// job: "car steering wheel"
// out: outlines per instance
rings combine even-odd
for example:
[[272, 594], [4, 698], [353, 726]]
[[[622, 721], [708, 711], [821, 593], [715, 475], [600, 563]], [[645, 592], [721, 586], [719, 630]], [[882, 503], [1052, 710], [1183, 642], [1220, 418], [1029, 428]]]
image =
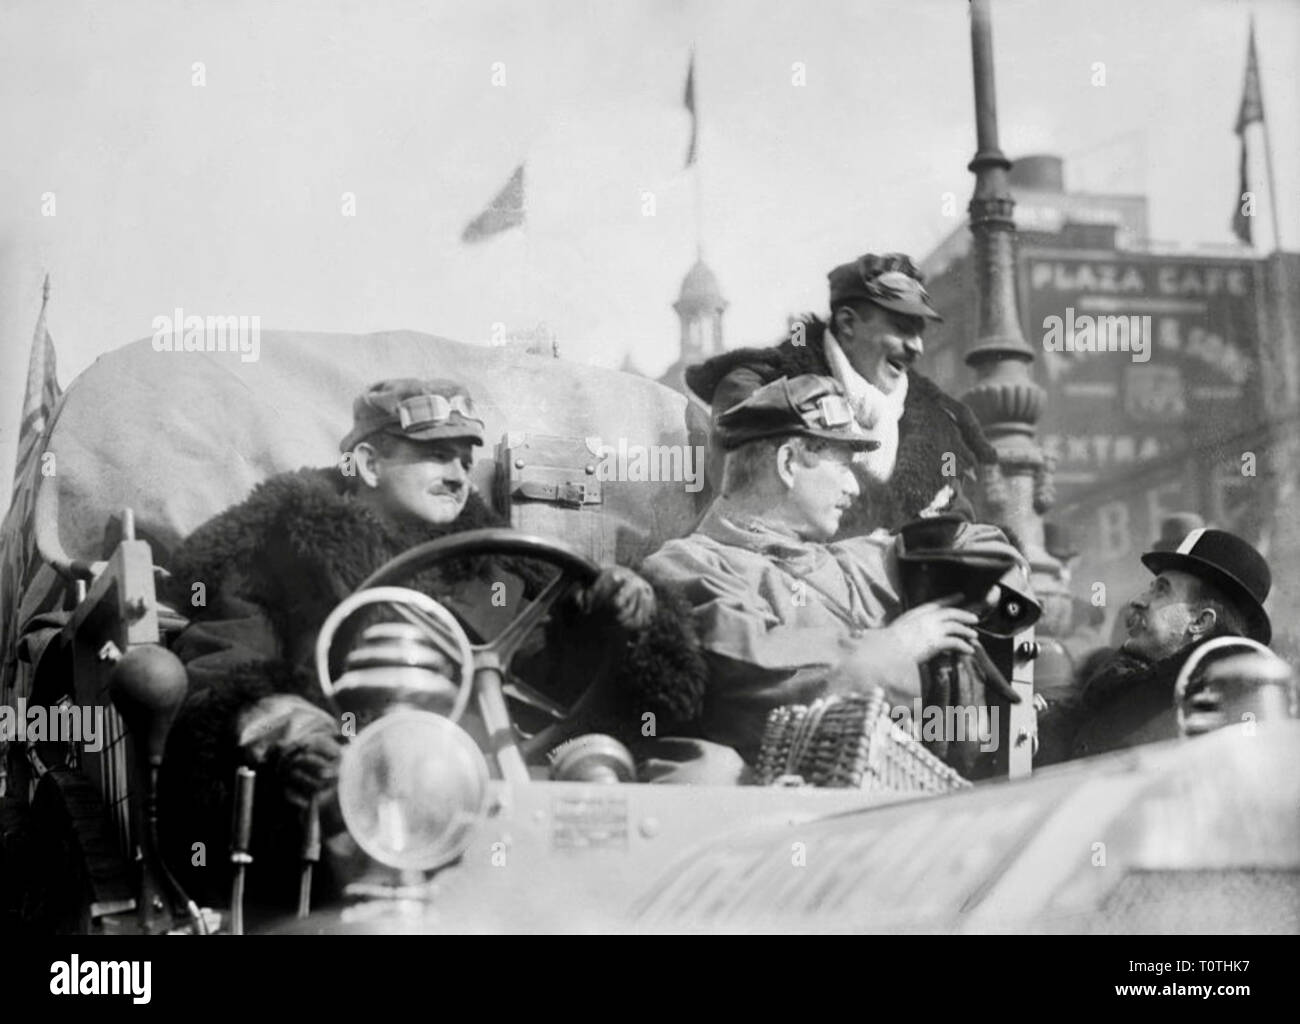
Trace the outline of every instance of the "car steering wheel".
[[[470, 645], [473, 663], [474, 692], [488, 735], [488, 744], [505, 780], [528, 781], [527, 760], [542, 754], [574, 733], [572, 715], [597, 689], [611, 668], [607, 657], [575, 703], [566, 709], [509, 674], [511, 664], [525, 639], [540, 625], [555, 604], [578, 588], [591, 585], [602, 571], [596, 563], [563, 543], [505, 528], [488, 528], [462, 532], [421, 544], [384, 564], [359, 585], [357, 593], [369, 588], [395, 585], [448, 562], [474, 556], [532, 557], [560, 571], [499, 634], [485, 642]], [[545, 712], [557, 722], [520, 744], [504, 699], [507, 695]]]

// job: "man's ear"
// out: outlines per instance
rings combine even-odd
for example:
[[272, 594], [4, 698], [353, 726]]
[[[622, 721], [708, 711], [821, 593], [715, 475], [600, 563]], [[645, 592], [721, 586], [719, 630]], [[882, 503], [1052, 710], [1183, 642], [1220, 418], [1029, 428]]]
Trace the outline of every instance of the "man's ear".
[[1201, 639], [1211, 634], [1217, 623], [1217, 612], [1213, 607], [1205, 606], [1193, 615], [1188, 627], [1195, 639]]
[[376, 464], [380, 457], [375, 448], [368, 442], [362, 442], [353, 449], [353, 460], [358, 476], [365, 486], [372, 488], [378, 487], [378, 475], [376, 471]]
[[848, 336], [851, 332], [855, 313], [849, 305], [842, 305], [835, 310], [830, 321], [830, 328], [833, 335], [838, 340]]
[[779, 445], [776, 451], [776, 475], [787, 490], [793, 487], [794, 481], [795, 467], [799, 460], [799, 454], [792, 440], [787, 440]]

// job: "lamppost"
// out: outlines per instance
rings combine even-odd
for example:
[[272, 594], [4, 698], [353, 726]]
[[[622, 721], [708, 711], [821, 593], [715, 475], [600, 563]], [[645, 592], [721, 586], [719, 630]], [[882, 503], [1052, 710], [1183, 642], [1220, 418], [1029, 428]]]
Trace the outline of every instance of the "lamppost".
[[[977, 336], [965, 358], [977, 380], [962, 398], [976, 415], [999, 455], [999, 465], [984, 473], [984, 512], [987, 519], [1012, 529], [1021, 542], [1031, 565], [1034, 590], [1044, 609], [1035, 631], [1042, 636], [1062, 635], [1068, 630], [1071, 604], [1061, 565], [1045, 550], [1043, 516], [1053, 503], [1050, 463], [1037, 442], [1035, 426], [1042, 411], [1045, 393], [1030, 376], [1035, 353], [1021, 333], [1016, 303], [1016, 231], [1007, 176], [1011, 164], [999, 147], [989, 0], [970, 0], [977, 150], [969, 166], [977, 181], [968, 209], [972, 235], [977, 299]], [[1013, 651], [1011, 682], [1022, 702], [1007, 706], [1007, 766], [1012, 778], [1030, 773], [1037, 717], [1031, 700], [1035, 675], [1032, 648]]]
[[[976, 375], [976, 382], [962, 398], [977, 416], [999, 454], [999, 466], [985, 477], [984, 501], [987, 518], [1012, 529], [1026, 547], [1039, 597], [1049, 601], [1056, 592], [1064, 593], [1060, 564], [1045, 550], [1042, 516], [1053, 504], [1050, 464], [1037, 442], [1035, 426], [1042, 411], [1045, 393], [1032, 379], [1030, 368], [1036, 356], [1021, 334], [1016, 301], [1016, 230], [1007, 175], [1011, 164], [999, 147], [989, 0], [970, 0], [977, 150], [969, 166], [977, 181], [968, 209], [976, 276], [977, 337], [965, 360]], [[1054, 609], [1046, 606], [1042, 632], [1053, 633]]]

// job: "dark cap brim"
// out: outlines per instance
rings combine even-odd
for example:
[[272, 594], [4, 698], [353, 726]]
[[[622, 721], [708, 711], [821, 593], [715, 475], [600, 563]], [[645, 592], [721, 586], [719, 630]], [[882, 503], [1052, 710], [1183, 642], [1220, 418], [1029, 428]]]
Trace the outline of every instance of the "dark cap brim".
[[452, 423], [420, 429], [405, 431], [398, 427], [387, 428], [383, 431], [389, 435], [417, 442], [427, 442], [443, 440], [469, 440], [472, 444], [480, 445], [484, 443], [482, 426], [471, 421], [463, 421], [459, 423]]
[[1271, 621], [1266, 611], [1250, 591], [1236, 577], [1213, 564], [1193, 556], [1175, 551], [1164, 551], [1154, 550], [1141, 555], [1142, 564], [1156, 575], [1168, 570], [1182, 571], [1203, 579], [1222, 590], [1231, 598], [1238, 602], [1247, 619], [1250, 638], [1266, 645], [1271, 642]]
[[872, 451], [881, 447], [881, 442], [864, 436], [847, 435], [841, 432], [829, 431], [821, 431], [811, 428], [798, 432], [804, 436], [814, 437], [861, 451]]
[[871, 451], [881, 447], [881, 442], [862, 436], [846, 435], [840, 432], [792, 428], [784, 425], [778, 429], [741, 432], [724, 432], [720, 438], [723, 450], [731, 451], [753, 441], [771, 438], [780, 438], [794, 436], [813, 437], [861, 451]]
[[908, 315], [920, 317], [937, 322], [943, 322], [943, 317], [931, 306], [927, 303], [905, 299], [883, 299], [875, 297], [865, 297], [866, 300], [891, 311]]

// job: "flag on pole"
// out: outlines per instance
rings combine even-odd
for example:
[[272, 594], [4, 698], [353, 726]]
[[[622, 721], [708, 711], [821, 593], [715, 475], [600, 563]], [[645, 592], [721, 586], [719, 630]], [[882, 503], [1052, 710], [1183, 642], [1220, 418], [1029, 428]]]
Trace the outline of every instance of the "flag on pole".
[[685, 163], [686, 168], [691, 167], [697, 160], [698, 120], [695, 97], [694, 50], [692, 50], [689, 64], [684, 96], [684, 104], [691, 117], [691, 131]]
[[465, 227], [460, 240], [465, 243], [475, 243], [523, 224], [525, 220], [524, 164], [520, 163], [506, 184], [492, 200], [488, 206]]
[[1232, 223], [1233, 232], [1244, 243], [1253, 245], [1252, 228], [1252, 217], [1246, 215], [1243, 210], [1244, 201], [1243, 196], [1250, 191], [1247, 152], [1246, 129], [1252, 123], [1265, 123], [1256, 50], [1254, 27], [1252, 18], [1249, 37], [1247, 65], [1243, 92], [1235, 131], [1240, 140], [1239, 186]]
[[48, 594], [29, 600], [29, 589], [42, 565], [37, 549], [34, 526], [36, 495], [42, 480], [41, 443], [53, 418], [55, 407], [61, 395], [57, 380], [53, 343], [45, 324], [50, 288], [48, 274], [43, 285], [42, 304], [33, 340], [18, 440], [18, 454], [11, 502], [0, 528], [0, 699], [11, 691], [18, 668], [17, 639], [32, 607], [41, 606]]
[[24, 402], [18, 435], [18, 448], [14, 477], [15, 491], [20, 486], [38, 455], [37, 449], [51, 417], [54, 408], [62, 392], [58, 384], [55, 352], [53, 342], [46, 325], [46, 310], [50, 291], [49, 278], [47, 274], [43, 286], [42, 304], [35, 331], [29, 361]]

